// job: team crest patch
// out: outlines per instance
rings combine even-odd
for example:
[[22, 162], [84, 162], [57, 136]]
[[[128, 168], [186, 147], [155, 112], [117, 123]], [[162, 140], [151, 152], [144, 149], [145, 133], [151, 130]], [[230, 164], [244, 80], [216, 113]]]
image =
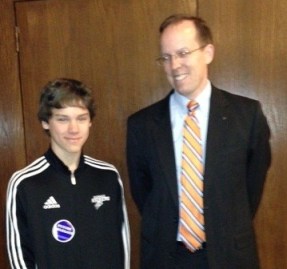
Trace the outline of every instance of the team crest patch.
[[97, 210], [103, 205], [105, 201], [110, 201], [110, 197], [103, 194], [104, 195], [97, 195], [93, 196], [93, 199], [92, 197], [91, 201], [94, 205]]
[[56, 240], [59, 242], [64, 243], [68, 242], [72, 240], [75, 234], [75, 229], [71, 222], [67, 220], [62, 219], [62, 220], [57, 221], [53, 226], [52, 230], [52, 234], [55, 240]]

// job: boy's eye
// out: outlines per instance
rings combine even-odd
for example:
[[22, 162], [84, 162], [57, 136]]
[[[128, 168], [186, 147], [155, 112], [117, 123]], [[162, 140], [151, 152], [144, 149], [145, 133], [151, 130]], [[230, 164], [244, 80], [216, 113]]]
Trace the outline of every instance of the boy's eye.
[[79, 121], [84, 121], [88, 120], [88, 117], [84, 116], [86, 117], [81, 117], [80, 116]]
[[63, 122], [69, 120], [66, 118], [59, 118], [56, 120], [61, 121]]

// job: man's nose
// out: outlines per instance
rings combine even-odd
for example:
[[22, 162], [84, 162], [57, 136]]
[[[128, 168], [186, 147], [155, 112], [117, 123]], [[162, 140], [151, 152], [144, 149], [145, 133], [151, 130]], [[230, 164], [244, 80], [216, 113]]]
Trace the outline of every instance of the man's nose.
[[170, 64], [169, 62], [171, 69], [175, 70], [176, 69], [181, 65], [181, 61], [182, 61], [180, 57], [177, 56], [179, 55], [173, 54], [175, 55], [171, 55], [170, 58]]

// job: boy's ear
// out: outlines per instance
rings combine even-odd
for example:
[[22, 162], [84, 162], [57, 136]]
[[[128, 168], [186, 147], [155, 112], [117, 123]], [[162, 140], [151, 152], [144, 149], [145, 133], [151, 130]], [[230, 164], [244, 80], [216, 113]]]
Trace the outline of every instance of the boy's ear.
[[43, 129], [48, 130], [49, 130], [49, 124], [46, 122], [45, 121], [41, 121], [41, 122]]

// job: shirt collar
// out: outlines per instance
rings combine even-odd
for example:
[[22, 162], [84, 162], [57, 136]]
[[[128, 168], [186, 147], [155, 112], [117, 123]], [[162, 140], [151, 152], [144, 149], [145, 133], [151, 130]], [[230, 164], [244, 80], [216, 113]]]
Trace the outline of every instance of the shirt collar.
[[[199, 105], [199, 109], [202, 109], [209, 106], [208, 105], [210, 100], [211, 94], [211, 83], [208, 79], [207, 84], [203, 90], [197, 97], [195, 100]], [[190, 100], [184, 96], [180, 94], [176, 91], [174, 91], [174, 99], [175, 103], [182, 114], [186, 114], [187, 112], [187, 105]]]
[[[45, 154], [45, 156], [48, 161], [56, 170], [61, 171], [65, 173], [71, 174], [71, 172], [68, 167], [64, 164], [54, 152], [51, 147], [50, 147]], [[74, 173], [76, 173], [78, 170], [79, 169], [83, 167], [84, 163], [84, 158], [83, 154], [81, 154], [78, 168], [76, 170]]]

